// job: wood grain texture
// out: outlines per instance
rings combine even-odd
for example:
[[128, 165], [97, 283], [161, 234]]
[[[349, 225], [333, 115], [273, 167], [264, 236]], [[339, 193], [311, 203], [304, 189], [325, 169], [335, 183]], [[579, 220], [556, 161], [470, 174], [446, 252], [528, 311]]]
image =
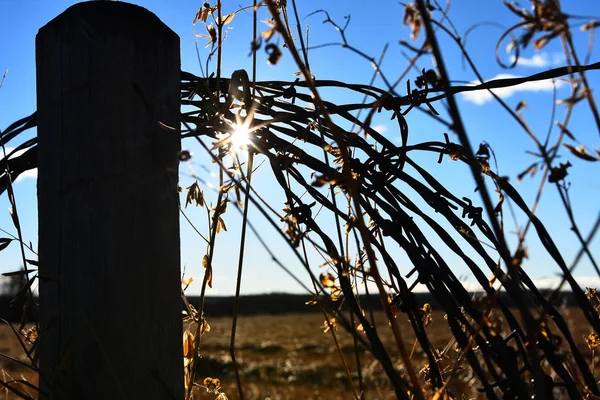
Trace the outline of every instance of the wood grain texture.
[[39, 352], [40, 358], [42, 399], [183, 399], [182, 331], [180, 293], [180, 249], [177, 188], [180, 141], [180, 65], [179, 38], [154, 15], [141, 7], [119, 2], [87, 2], [74, 5], [39, 30], [36, 40], [39, 164], [38, 181], [41, 342]]

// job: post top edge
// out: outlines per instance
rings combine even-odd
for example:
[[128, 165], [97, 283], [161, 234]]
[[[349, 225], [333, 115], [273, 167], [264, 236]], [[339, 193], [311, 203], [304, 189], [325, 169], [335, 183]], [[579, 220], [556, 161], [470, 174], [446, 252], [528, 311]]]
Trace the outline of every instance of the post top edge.
[[125, 24], [137, 27], [144, 27], [145, 30], [151, 32], [157, 28], [161, 27], [175, 34], [161, 19], [148, 9], [138, 5], [121, 1], [97, 1], [92, 0], [77, 3], [70, 6], [39, 29], [38, 34], [42, 31], [55, 25], [63, 23], [67, 20], [82, 21], [90, 22], [97, 21], [105, 21], [109, 23], [118, 25]]

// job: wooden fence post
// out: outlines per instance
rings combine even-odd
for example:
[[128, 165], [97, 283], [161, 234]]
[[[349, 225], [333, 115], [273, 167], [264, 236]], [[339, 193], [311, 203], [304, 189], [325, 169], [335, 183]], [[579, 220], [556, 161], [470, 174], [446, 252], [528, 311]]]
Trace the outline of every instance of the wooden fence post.
[[75, 4], [39, 30], [36, 41], [39, 158], [38, 167], [40, 314], [41, 333], [39, 350], [41, 399], [180, 399], [184, 398], [183, 377], [178, 193], [178, 153], [180, 149], [180, 59], [179, 38], [152, 13], [140, 7], [126, 3], [94, 1]]

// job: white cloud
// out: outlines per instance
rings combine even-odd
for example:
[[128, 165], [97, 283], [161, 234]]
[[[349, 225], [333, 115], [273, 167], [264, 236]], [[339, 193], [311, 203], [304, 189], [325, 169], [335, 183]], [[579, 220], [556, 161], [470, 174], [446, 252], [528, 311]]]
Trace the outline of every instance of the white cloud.
[[566, 61], [566, 57], [564, 53], [553, 53], [552, 56], [552, 63], [555, 67], [556, 66], [564, 65]]
[[388, 129], [386, 125], [380, 124], [378, 125], [372, 126], [371, 128], [381, 134], [385, 133], [387, 130]]
[[[552, 91], [554, 87], [559, 88], [567, 83], [561, 80], [553, 81], [549, 79], [547, 80], [528, 82], [518, 85], [509, 87], [494, 89], [492, 91], [501, 98], [507, 98], [518, 92], [531, 92]], [[461, 93], [464, 100], [470, 102], [481, 105], [493, 99], [492, 94], [487, 90], [476, 90], [478, 91], [473, 91]], [[509, 74], [498, 74], [490, 80], [517, 78], [517, 76]], [[470, 83], [472, 85], [476, 85], [480, 83], [478, 81]]]
[[[6, 155], [10, 155], [10, 158], [8, 159], [13, 159], [24, 153], [27, 149], [20, 150], [11, 155], [11, 152], [13, 152], [15, 148], [13, 147], [6, 147], [4, 148]], [[2, 158], [4, 157], [4, 153], [0, 147], [0, 158]]]
[[[595, 288], [600, 288], [600, 277], [596, 276], [574, 276], [575, 280], [584, 291], [586, 287]], [[562, 280], [559, 278], [542, 278], [540, 279], [533, 279], [535, 285], [539, 288], [549, 288], [553, 289], [557, 287]], [[565, 290], [570, 290], [570, 286], [567, 282], [561, 287]]]
[[[37, 179], [38, 172], [37, 168], [25, 171], [18, 176], [14, 182], [16, 183], [23, 180], [28, 178], [32, 178]], [[9, 159], [13, 159], [19, 156], [29, 149], [24, 149], [18, 151], [11, 155]], [[9, 155], [16, 148], [12, 147], [5, 147], [6, 154]], [[0, 147], [0, 158], [4, 158], [4, 154]]]
[[[530, 58], [523, 57], [521, 56], [517, 61], [517, 66], [532, 67], [541, 68], [546, 67], [550, 65], [550, 61], [547, 53], [543, 53], [541, 54], [537, 54]], [[513, 63], [515, 62], [515, 57], [513, 54], [510, 58], [510, 62]]]
[[[547, 52], [541, 52], [543, 53], [536, 54], [529, 58], [521, 56], [517, 61], [517, 66], [537, 68], [543, 68], [551, 66], [556, 66], [564, 64], [565, 58], [564, 53], [554, 53], [550, 56]], [[515, 61], [516, 57], [512, 54], [509, 59], [512, 64]]]
[[37, 179], [38, 174], [38, 170], [36, 167], [35, 169], [29, 170], [26, 171], [20, 174], [15, 181], [15, 183], [16, 183], [25, 179], [32, 178]]

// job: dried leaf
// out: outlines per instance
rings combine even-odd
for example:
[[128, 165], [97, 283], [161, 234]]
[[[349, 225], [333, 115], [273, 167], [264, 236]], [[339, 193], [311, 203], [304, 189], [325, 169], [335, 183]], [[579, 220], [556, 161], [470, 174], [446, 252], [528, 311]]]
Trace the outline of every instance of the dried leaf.
[[215, 208], [214, 213], [214, 218], [218, 218], [222, 215], [226, 213], [227, 205], [228, 204], [227, 200], [222, 200], [220, 204]]
[[553, 167], [551, 168], [551, 172], [547, 180], [551, 183], [555, 183], [565, 178], [568, 174], [567, 169], [572, 166], [568, 160], [566, 163], [562, 163], [557, 167]]
[[194, 25], [199, 21], [206, 23], [209, 14], [217, 10], [219, 6], [215, 6], [211, 7], [208, 3], [204, 3], [197, 12], [197, 13], [193, 21], [193, 25]]
[[544, 36], [534, 41], [534, 46], [535, 50], [539, 50], [546, 46], [550, 41], [552, 39], [558, 36], [559, 36], [562, 31], [560, 30], [555, 30]]
[[183, 288], [182, 290], [185, 291], [193, 281], [193, 277], [188, 278], [190, 279], [185, 280], [185, 279], [181, 281]]
[[208, 255], [204, 255], [202, 260], [202, 264], [203, 268], [207, 268], [209, 264], [209, 262]]
[[463, 157], [465, 157], [465, 153], [463, 148], [461, 147], [459, 148], [456, 149], [456, 150], [449, 153], [449, 156], [451, 160], [456, 161], [460, 160]]
[[[191, 382], [191, 374], [187, 371], [185, 371], [184, 387], [186, 391], [187, 391], [190, 386]], [[185, 367], [185, 363], [186, 359], [184, 359], [184, 365]]]
[[192, 156], [190, 152], [189, 151], [184, 149], [179, 152], [179, 157], [178, 155], [179, 161], [184, 162], [190, 160]]
[[12, 241], [14, 239], [4, 238], [0, 238], [0, 251], [4, 250]]
[[420, 32], [422, 23], [421, 22], [421, 17], [416, 4], [412, 3], [404, 4], [404, 10], [403, 25], [406, 26], [410, 25], [411, 29], [411, 33], [410, 36], [413, 41], [415, 41], [418, 39]]
[[231, 22], [235, 16], [236, 13], [234, 12], [235, 13], [228, 14], [222, 17], [221, 21], [222, 25], [226, 25], [230, 23], [232, 23]]
[[196, 34], [195, 36], [209, 39], [210, 40], [206, 43], [205, 48], [206, 48], [217, 43], [217, 32], [215, 28], [212, 24], [207, 25], [206, 28], [208, 35], [204, 34]]
[[21, 334], [31, 343], [35, 342], [39, 335], [38, 330], [36, 326], [32, 326], [31, 328], [27, 329], [23, 329], [21, 330]]
[[202, 323], [200, 328], [200, 332], [201, 336], [202, 336], [207, 333], [210, 332], [211, 328], [207, 321], [206, 320], [202, 320]]
[[548, 42], [548, 40], [547, 36], [544, 36], [534, 41], [534, 46], [535, 50], [539, 50], [546, 46]]
[[191, 359], [194, 357], [194, 335], [188, 330], [186, 330], [183, 335], [183, 352], [184, 358]]
[[588, 91], [585, 89], [580, 89], [576, 95], [569, 97], [565, 99], [560, 99], [556, 101], [557, 106], [558, 105], [565, 104], [571, 106], [572, 106], [587, 98], [588, 96]]
[[330, 297], [333, 302], [336, 302], [342, 294], [343, 293], [341, 288], [337, 286], [333, 286], [332, 288], [331, 286], [331, 292]]
[[575, 141], [576, 139], [572, 133], [567, 128], [565, 125], [559, 122], [557, 122], [557, 124], [563, 133], [570, 138], [570, 139]]
[[523, 259], [528, 258], [529, 258], [529, 252], [526, 247], [522, 246], [519, 246], [519, 247], [515, 253], [512, 260], [512, 265], [517, 266], [521, 265], [523, 263]]
[[207, 284], [210, 287], [208, 288], [212, 288], [212, 279], [213, 275], [212, 272], [212, 268], [208, 268], [206, 272], [207, 278], [206, 276]]
[[519, 42], [520, 42], [522, 47], [525, 48], [526, 48], [536, 32], [535, 30], [528, 30], [520, 37]]
[[331, 318], [328, 320], [324, 321], [324, 323], [321, 327], [325, 333], [329, 332], [330, 329], [333, 329], [335, 331], [337, 331], [338, 327], [336, 322], [336, 318]]
[[523, 178], [523, 177], [529, 173], [532, 178], [536, 173], [538, 168], [538, 164], [536, 163], [534, 163], [531, 165], [522, 172], [517, 176], [517, 183], [521, 183], [520, 182]]
[[418, 88], [423, 88], [427, 85], [430, 85], [431, 87], [435, 87], [439, 85], [439, 77], [436, 72], [432, 69], [426, 70], [423, 67], [422, 74], [415, 79], [415, 83]]
[[203, 386], [204, 386], [210, 391], [214, 391], [220, 389], [221, 385], [219, 378], [215, 378], [208, 377], [203, 380]]
[[485, 158], [489, 158], [490, 157], [489, 146], [487, 143], [483, 142], [481, 142], [478, 150], [476, 154], [477, 155]]
[[270, 20], [263, 20], [262, 22], [268, 25], [269, 29], [265, 31], [261, 32], [261, 37], [266, 38], [264, 39], [268, 42], [276, 32], [276, 27], [274, 23]]
[[26, 275], [30, 273], [36, 272], [38, 270], [25, 270], [23, 269], [18, 271], [14, 271], [3, 273], [2, 274], [2, 275], [7, 277], [14, 276], [21, 276]]
[[197, 204], [195, 205], [203, 207], [205, 203], [204, 201], [203, 192], [200, 188], [196, 180], [194, 183], [186, 188], [187, 192], [185, 208], [194, 201]]
[[273, 43], [269, 43], [265, 48], [265, 50], [268, 55], [268, 60], [269, 64], [273, 65], [277, 64], [283, 54], [277, 45]]
[[[39, 268], [39, 262], [35, 260], [27, 259], [26, 258], [26, 262], [34, 266], [38, 266]], [[30, 243], [30, 247], [32, 248], [33, 247]]]
[[421, 317], [424, 325], [426, 328], [432, 321], [432, 308], [430, 304], [429, 303], [425, 303], [422, 308], [420, 308]]
[[261, 37], [264, 37], [266, 41], [269, 41], [275, 33], [276, 32], [275, 29], [271, 29], [261, 32]]
[[600, 22], [598, 21], [591, 21], [581, 26], [580, 29], [582, 32], [595, 29], [596, 27], [600, 26]]
[[418, 39], [420, 33], [421, 27], [421, 20], [419, 19], [414, 19], [411, 25], [411, 35], [410, 35], [412, 40], [415, 41]]
[[333, 257], [326, 260], [319, 265], [321, 267], [329, 265], [334, 267], [338, 262], [339, 261], [337, 257]]
[[19, 230], [19, 223], [17, 214], [12, 207], [10, 208], [9, 209], [9, 213], [13, 222], [14, 226]]
[[332, 274], [328, 273], [322, 273], [320, 276], [320, 280], [322, 285], [329, 288], [335, 286], [335, 278]]
[[195, 25], [199, 19], [200, 20], [201, 20], [203, 13], [203, 7], [201, 7], [197, 12], [195, 16], [193, 21], [193, 25]]
[[520, 100], [516, 107], [516, 112], [518, 112], [523, 108], [528, 108], [528, 107], [527, 103], [523, 100]]
[[524, 19], [530, 19], [531, 15], [527, 12], [527, 10], [523, 8], [519, 8], [517, 4], [508, 1], [504, 1], [504, 5], [511, 11], [518, 16]]
[[583, 144], [576, 148], [574, 146], [567, 144], [563, 144], [567, 149], [570, 152], [577, 157], [584, 160], [593, 162], [598, 161], [598, 159], [588, 153], [587, 150]]
[[226, 226], [223, 219], [220, 216], [217, 221], [216, 232], [219, 233], [220, 233], [221, 229], [225, 231], [227, 231]]
[[495, 208], [493, 210], [495, 214], [497, 214], [501, 211], [504, 200], [504, 195], [501, 193], [499, 193], [499, 201]]
[[326, 177], [327, 176], [321, 175], [317, 175], [319, 176], [316, 176], [314, 181], [311, 184], [311, 186], [316, 187], [322, 187], [325, 185], [331, 184], [335, 184], [336, 182], [335, 180], [331, 180]]
[[594, 349], [600, 346], [600, 336], [596, 333], [594, 332], [588, 335], [584, 335], [584, 338], [587, 344], [590, 349]]

